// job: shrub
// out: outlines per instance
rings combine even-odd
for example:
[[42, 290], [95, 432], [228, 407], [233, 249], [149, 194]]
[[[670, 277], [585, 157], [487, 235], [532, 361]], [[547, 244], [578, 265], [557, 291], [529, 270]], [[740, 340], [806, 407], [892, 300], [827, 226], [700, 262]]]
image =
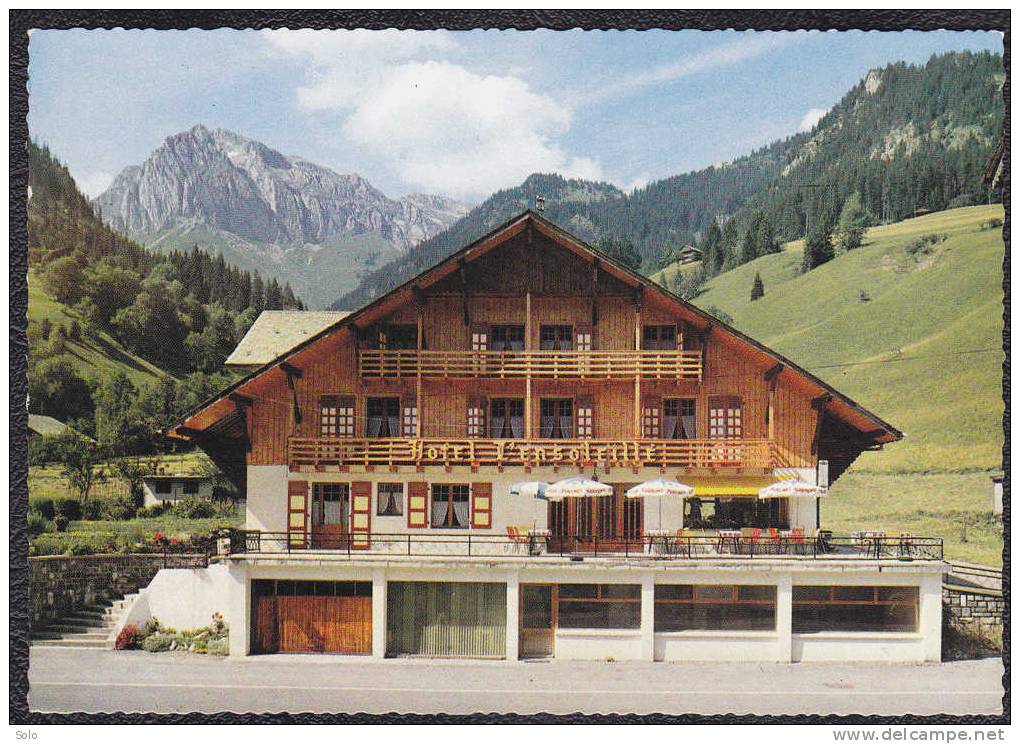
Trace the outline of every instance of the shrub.
[[104, 518], [117, 521], [130, 519], [136, 516], [137, 510], [133, 496], [129, 494], [119, 495], [107, 500], [103, 503], [102, 508]]
[[55, 500], [55, 512], [61, 514], [71, 521], [76, 521], [82, 519], [82, 510], [81, 503], [78, 499], [67, 497], [63, 497]]
[[152, 518], [159, 517], [165, 514], [170, 508], [168, 504], [161, 502], [138, 509], [136, 516], [139, 518]]
[[117, 536], [112, 533], [99, 533], [59, 532], [51, 533], [47, 532], [39, 535], [31, 540], [32, 555], [77, 555], [106, 554], [115, 552], [117, 547]]
[[40, 512], [30, 509], [27, 516], [27, 524], [30, 537], [35, 537], [45, 532], [49, 532], [54, 530], [53, 524]]
[[999, 228], [1003, 227], [1003, 220], [999, 218], [992, 218], [982, 222], [980, 226], [980, 230], [987, 230]]
[[62, 533], [66, 531], [69, 524], [69, 519], [64, 515], [59, 513], [54, 516], [53, 521], [55, 531]]
[[51, 497], [35, 497], [29, 499], [29, 509], [40, 513], [47, 519], [52, 520], [56, 514], [54, 504], [54, 499]]
[[223, 638], [221, 639], [211, 639], [206, 642], [206, 652], [211, 655], [225, 656], [229, 655], [229, 638]]
[[116, 650], [138, 649], [144, 638], [142, 630], [136, 625], [130, 624], [123, 627], [116, 640], [115, 645]]
[[943, 242], [947, 239], [946, 233], [931, 233], [923, 235], [908, 243], [905, 249], [908, 254], [913, 255], [930, 253], [930, 246]]
[[858, 301], [862, 303], [870, 302], [871, 298], [869, 293], [862, 289], [859, 292], [858, 297]]
[[143, 631], [145, 636], [151, 635], [159, 631], [160, 627], [160, 623], [157, 617], [150, 617], [146, 622]]
[[182, 519], [197, 519], [210, 518], [216, 515], [216, 507], [212, 502], [202, 499], [187, 497], [176, 502], [171, 509], [171, 513], [176, 517]]
[[146, 637], [142, 643], [142, 648], [146, 651], [154, 653], [169, 651], [174, 642], [178, 640], [176, 634], [160, 631]]
[[34, 437], [29, 440], [29, 464], [35, 466], [39, 466], [59, 462], [61, 455], [61, 448], [62, 438], [55, 436], [45, 435], [47, 436]]

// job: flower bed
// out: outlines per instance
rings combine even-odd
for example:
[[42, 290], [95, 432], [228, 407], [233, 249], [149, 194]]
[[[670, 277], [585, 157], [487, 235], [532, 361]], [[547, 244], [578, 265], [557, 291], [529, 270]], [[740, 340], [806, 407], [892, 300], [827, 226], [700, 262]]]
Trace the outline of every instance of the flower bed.
[[135, 625], [126, 625], [119, 634], [115, 646], [117, 650], [142, 649], [151, 653], [156, 653], [179, 650], [193, 653], [226, 656], [229, 652], [229, 629], [220, 613], [214, 613], [210, 625], [199, 628], [181, 631], [162, 625], [157, 618], [152, 618], [142, 627]]

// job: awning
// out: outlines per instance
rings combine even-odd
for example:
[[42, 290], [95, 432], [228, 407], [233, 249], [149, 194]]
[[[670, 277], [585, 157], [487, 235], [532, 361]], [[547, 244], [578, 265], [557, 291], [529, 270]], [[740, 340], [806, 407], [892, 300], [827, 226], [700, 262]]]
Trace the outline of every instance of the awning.
[[736, 497], [757, 498], [759, 491], [767, 486], [776, 482], [778, 478], [767, 476], [745, 476], [702, 478], [688, 476], [683, 480], [694, 488], [694, 498], [703, 497]]

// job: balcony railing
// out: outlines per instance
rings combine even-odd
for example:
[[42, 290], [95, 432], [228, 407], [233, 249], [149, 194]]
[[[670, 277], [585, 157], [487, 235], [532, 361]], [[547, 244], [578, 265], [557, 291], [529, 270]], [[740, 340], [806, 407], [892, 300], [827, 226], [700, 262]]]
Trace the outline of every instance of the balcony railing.
[[824, 532], [815, 537], [789, 537], [728, 540], [714, 534], [689, 534], [679, 537], [655, 535], [603, 538], [596, 535], [550, 535], [546, 533], [515, 539], [496, 534], [393, 533], [360, 534], [353, 537], [340, 535], [315, 536], [302, 533], [266, 532], [255, 530], [231, 530], [228, 550], [233, 554], [278, 554], [282, 553], [344, 555], [353, 558], [366, 556], [455, 557], [536, 557], [629, 557], [655, 560], [686, 559], [753, 559], [791, 557], [837, 560], [943, 560], [943, 540], [939, 537], [904, 536], [864, 540], [851, 536], [835, 536]]
[[288, 462], [291, 467], [427, 465], [514, 466], [573, 466], [658, 467], [708, 469], [723, 468], [770, 469], [777, 466], [773, 444], [767, 439], [646, 439], [624, 440], [576, 439], [454, 439], [406, 438], [308, 438], [290, 437], [288, 441]]
[[698, 351], [549, 351], [545, 350], [511, 351], [360, 350], [359, 355], [359, 372], [362, 377], [405, 378], [421, 376], [427, 378], [498, 378], [583, 379], [587, 378], [628, 380], [637, 377], [663, 380], [702, 379], [702, 353]]

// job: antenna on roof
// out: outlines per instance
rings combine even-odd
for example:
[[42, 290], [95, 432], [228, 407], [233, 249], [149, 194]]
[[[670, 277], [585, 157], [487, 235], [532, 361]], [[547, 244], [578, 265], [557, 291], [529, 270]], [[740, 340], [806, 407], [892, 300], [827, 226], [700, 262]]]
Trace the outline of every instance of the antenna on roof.
[[536, 210], [539, 212], [544, 212], [545, 206], [545, 197], [539, 194], [536, 198]]

